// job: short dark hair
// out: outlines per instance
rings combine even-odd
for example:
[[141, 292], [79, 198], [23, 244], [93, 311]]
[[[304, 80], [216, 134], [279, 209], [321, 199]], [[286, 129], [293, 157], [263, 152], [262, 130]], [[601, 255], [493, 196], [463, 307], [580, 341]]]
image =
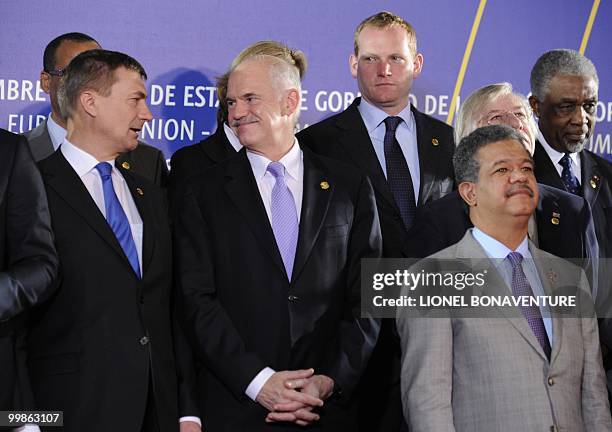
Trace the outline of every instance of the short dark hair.
[[103, 95], [109, 95], [112, 86], [116, 81], [114, 71], [121, 67], [137, 72], [143, 79], [147, 78], [146, 72], [138, 61], [126, 54], [119, 52], [98, 49], [85, 51], [76, 56], [67, 67], [58, 94], [58, 98], [61, 114], [64, 118], [70, 118], [78, 97], [83, 91], [91, 89]]
[[81, 43], [89, 42], [93, 42], [100, 45], [95, 39], [88, 35], [78, 32], [71, 32], [60, 35], [47, 44], [43, 56], [43, 70], [47, 72], [56, 69], [56, 54], [57, 50], [62, 43], [66, 41]]
[[[490, 125], [477, 129], [462, 139], [456, 149], [453, 157], [453, 161], [456, 183], [468, 182], [477, 183], [480, 166], [476, 157], [479, 150], [490, 144], [507, 140], [516, 140], [524, 149], [523, 138], [517, 131], [510, 127], [505, 125]], [[525, 150], [526, 154], [530, 156], [527, 150]]]

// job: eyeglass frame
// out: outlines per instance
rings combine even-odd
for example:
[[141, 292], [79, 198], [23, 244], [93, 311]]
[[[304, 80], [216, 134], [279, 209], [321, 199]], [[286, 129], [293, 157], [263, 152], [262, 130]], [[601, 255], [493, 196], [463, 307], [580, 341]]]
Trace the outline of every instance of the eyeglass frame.
[[[529, 113], [522, 112], [506, 111], [499, 111], [495, 112], [494, 116], [502, 116], [503, 121], [503, 117], [510, 116], [517, 120], [524, 125], [527, 125], [529, 121]], [[493, 122], [493, 118], [486, 118], [493, 114], [491, 114], [484, 116], [487, 125], [492, 125], [507, 124], [502, 121], [498, 122]], [[519, 114], [524, 116], [524, 118], [519, 117]]]
[[66, 69], [64, 68], [65, 69], [60, 69], [46, 70], [42, 71], [49, 75], [57, 77], [62, 77], [65, 75]]

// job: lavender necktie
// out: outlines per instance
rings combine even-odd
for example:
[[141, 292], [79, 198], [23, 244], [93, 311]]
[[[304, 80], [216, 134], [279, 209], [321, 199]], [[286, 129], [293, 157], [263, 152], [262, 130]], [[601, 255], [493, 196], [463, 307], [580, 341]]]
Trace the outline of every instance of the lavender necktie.
[[[538, 306], [519, 306], [520, 309], [541, 346], [548, 359], [550, 359], [551, 352], [551, 348], [542, 317]], [[529, 283], [523, 270], [521, 264], [523, 260], [523, 256], [517, 252], [512, 252], [506, 255], [512, 266], [512, 281], [511, 286], [514, 297], [526, 296], [533, 297], [533, 293]]]
[[410, 228], [414, 219], [416, 211], [415, 193], [409, 168], [398, 141], [395, 134], [396, 130], [402, 119], [396, 116], [389, 116], [384, 121], [386, 130], [384, 138], [384, 149], [387, 179], [388, 184], [398, 207], [406, 229]]
[[580, 186], [576, 177], [573, 172], [572, 167], [572, 162], [568, 154], [566, 152], [559, 163], [563, 168], [562, 173], [562, 180], [568, 192], [580, 196]]
[[291, 280], [293, 266], [297, 244], [299, 228], [295, 203], [294, 198], [285, 181], [285, 167], [279, 162], [272, 162], [267, 166], [267, 171], [275, 177], [275, 184], [272, 190], [271, 205], [271, 211], [272, 227], [278, 248], [282, 258], [286, 271], [289, 280]]

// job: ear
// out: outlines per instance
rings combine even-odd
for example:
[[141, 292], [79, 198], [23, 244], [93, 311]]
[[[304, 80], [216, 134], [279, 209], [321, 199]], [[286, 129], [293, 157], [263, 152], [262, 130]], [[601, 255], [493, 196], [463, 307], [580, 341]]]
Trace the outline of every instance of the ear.
[[539, 102], [537, 98], [535, 96], [531, 95], [529, 98], [529, 102], [531, 107], [534, 114], [538, 117], [540, 116], [539, 109]]
[[96, 117], [98, 113], [97, 97], [97, 93], [90, 91], [84, 91], [79, 95], [78, 99], [78, 103], [87, 114], [92, 117]]
[[43, 71], [41, 71], [40, 74], [40, 79], [41, 87], [45, 93], [49, 94], [50, 90], [50, 75]]
[[358, 58], [355, 54], [351, 54], [349, 58], [349, 66], [351, 74], [353, 78], [357, 78], [358, 64]]
[[418, 52], [413, 61], [413, 78], [417, 78], [420, 74], [422, 70], [424, 62], [424, 58], [422, 54]]
[[293, 115], [300, 107], [301, 95], [297, 89], [289, 89], [285, 101], [285, 109], [287, 115]]
[[463, 200], [471, 207], [477, 206], [476, 184], [471, 182], [461, 182], [458, 187], [458, 191]]

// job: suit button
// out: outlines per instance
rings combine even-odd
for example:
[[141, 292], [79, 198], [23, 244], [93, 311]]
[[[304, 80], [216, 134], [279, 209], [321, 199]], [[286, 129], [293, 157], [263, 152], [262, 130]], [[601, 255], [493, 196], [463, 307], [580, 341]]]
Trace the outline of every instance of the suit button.
[[289, 294], [288, 299], [290, 302], [294, 302], [300, 299], [299, 298], [299, 297], [294, 295], [290, 295]]
[[149, 342], [149, 338], [147, 336], [143, 336], [139, 341], [139, 343], [143, 346], [147, 345]]
[[549, 386], [553, 386], [554, 384], [554, 379], [552, 378], [548, 378], [548, 384]]
[[144, 304], [144, 296], [140, 296], [139, 301], [141, 304]]
[[553, 425], [553, 426], [550, 427], [550, 431], [553, 432], [558, 432], [558, 431], [557, 427]]

